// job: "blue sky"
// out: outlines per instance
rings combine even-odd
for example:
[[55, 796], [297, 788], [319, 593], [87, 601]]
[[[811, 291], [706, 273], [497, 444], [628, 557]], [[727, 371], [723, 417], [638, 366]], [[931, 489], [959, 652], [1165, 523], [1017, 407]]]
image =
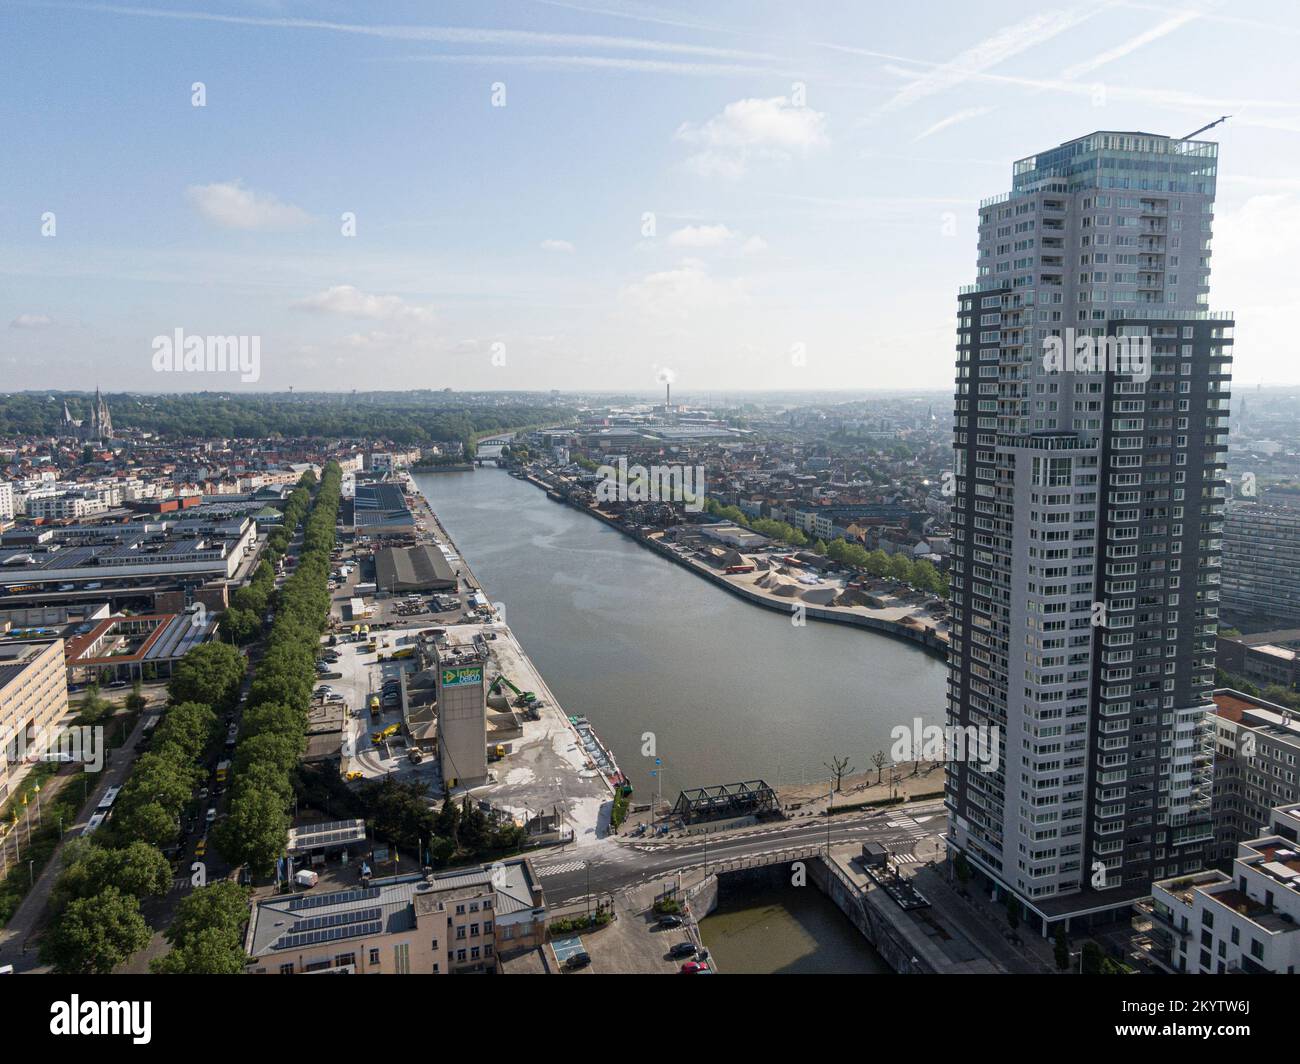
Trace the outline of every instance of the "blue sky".
[[[655, 388], [665, 368], [690, 390], [951, 387], [956, 287], [974, 280], [976, 203], [1009, 188], [1012, 160], [1099, 128], [1185, 134], [1222, 114], [1219, 195], [1211, 305], [1238, 313], [1236, 376], [1239, 387], [1297, 381], [1287, 317], [1300, 306], [1300, 102], [1294, 61], [1300, 18], [1293, 3], [882, 4], [765, 2], [659, 3], [606, 0], [418, 3], [192, 2], [119, 5], [8, 1], [0, 10], [0, 388], [106, 387], [116, 389]], [[261, 337], [261, 379], [252, 384], [212, 374], [160, 376], [152, 370], [152, 338], [175, 331]], [[192, 83], [205, 85], [206, 106], [192, 106]], [[355, 236], [341, 233], [344, 212], [355, 214]]]

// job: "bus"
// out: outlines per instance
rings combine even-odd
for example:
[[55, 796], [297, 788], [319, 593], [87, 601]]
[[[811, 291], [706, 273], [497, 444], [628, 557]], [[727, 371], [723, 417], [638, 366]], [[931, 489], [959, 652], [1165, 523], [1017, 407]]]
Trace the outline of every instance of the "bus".
[[110, 787], [105, 793], [97, 805], [95, 812], [107, 815], [120, 793], [121, 787]]
[[86, 826], [81, 833], [83, 837], [93, 834], [102, 824], [106, 818], [106, 814], [101, 812], [96, 812], [90, 818]]

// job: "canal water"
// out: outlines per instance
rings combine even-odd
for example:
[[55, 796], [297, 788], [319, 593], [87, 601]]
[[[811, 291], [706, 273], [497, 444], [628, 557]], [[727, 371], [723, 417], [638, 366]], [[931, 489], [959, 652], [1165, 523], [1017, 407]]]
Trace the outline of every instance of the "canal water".
[[908, 643], [852, 627], [815, 622], [796, 628], [784, 614], [751, 605], [640, 546], [626, 536], [498, 469], [484, 467], [471, 472], [416, 475], [415, 479], [492, 601], [504, 604], [506, 620], [568, 713], [587, 716], [642, 796], [657, 785], [649, 745], [660, 758], [664, 798], [674, 798], [680, 789], [763, 778], [773, 785], [824, 780], [832, 757], [848, 757], [851, 769], [866, 771], [876, 750], [890, 751], [892, 727], [943, 723], [946, 671], [944, 663]]
[[701, 940], [717, 960], [719, 972], [730, 974], [862, 974], [887, 973], [892, 970], [830, 899], [814, 886], [750, 888], [723, 899], [716, 910], [700, 922]]

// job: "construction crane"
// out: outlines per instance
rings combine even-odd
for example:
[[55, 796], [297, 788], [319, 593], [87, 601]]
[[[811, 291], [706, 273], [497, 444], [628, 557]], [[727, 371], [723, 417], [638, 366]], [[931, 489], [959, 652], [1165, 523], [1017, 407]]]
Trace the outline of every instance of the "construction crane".
[[1224, 115], [1180, 139], [1186, 141], [1224, 122], [1232, 116], [1230, 115]]

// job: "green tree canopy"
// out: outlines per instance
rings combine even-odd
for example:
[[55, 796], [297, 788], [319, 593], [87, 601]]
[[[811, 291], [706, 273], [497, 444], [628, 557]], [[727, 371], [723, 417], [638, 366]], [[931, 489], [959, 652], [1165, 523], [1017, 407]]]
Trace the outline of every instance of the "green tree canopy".
[[221, 643], [208, 643], [189, 651], [175, 666], [169, 686], [169, 693], [173, 702], [196, 702], [208, 704], [221, 713], [231, 710], [237, 701], [246, 666], [244, 658], [234, 647]]
[[149, 943], [150, 930], [140, 913], [137, 899], [111, 885], [93, 896], [72, 900], [46, 933], [41, 946], [41, 959], [62, 974], [107, 974]]

